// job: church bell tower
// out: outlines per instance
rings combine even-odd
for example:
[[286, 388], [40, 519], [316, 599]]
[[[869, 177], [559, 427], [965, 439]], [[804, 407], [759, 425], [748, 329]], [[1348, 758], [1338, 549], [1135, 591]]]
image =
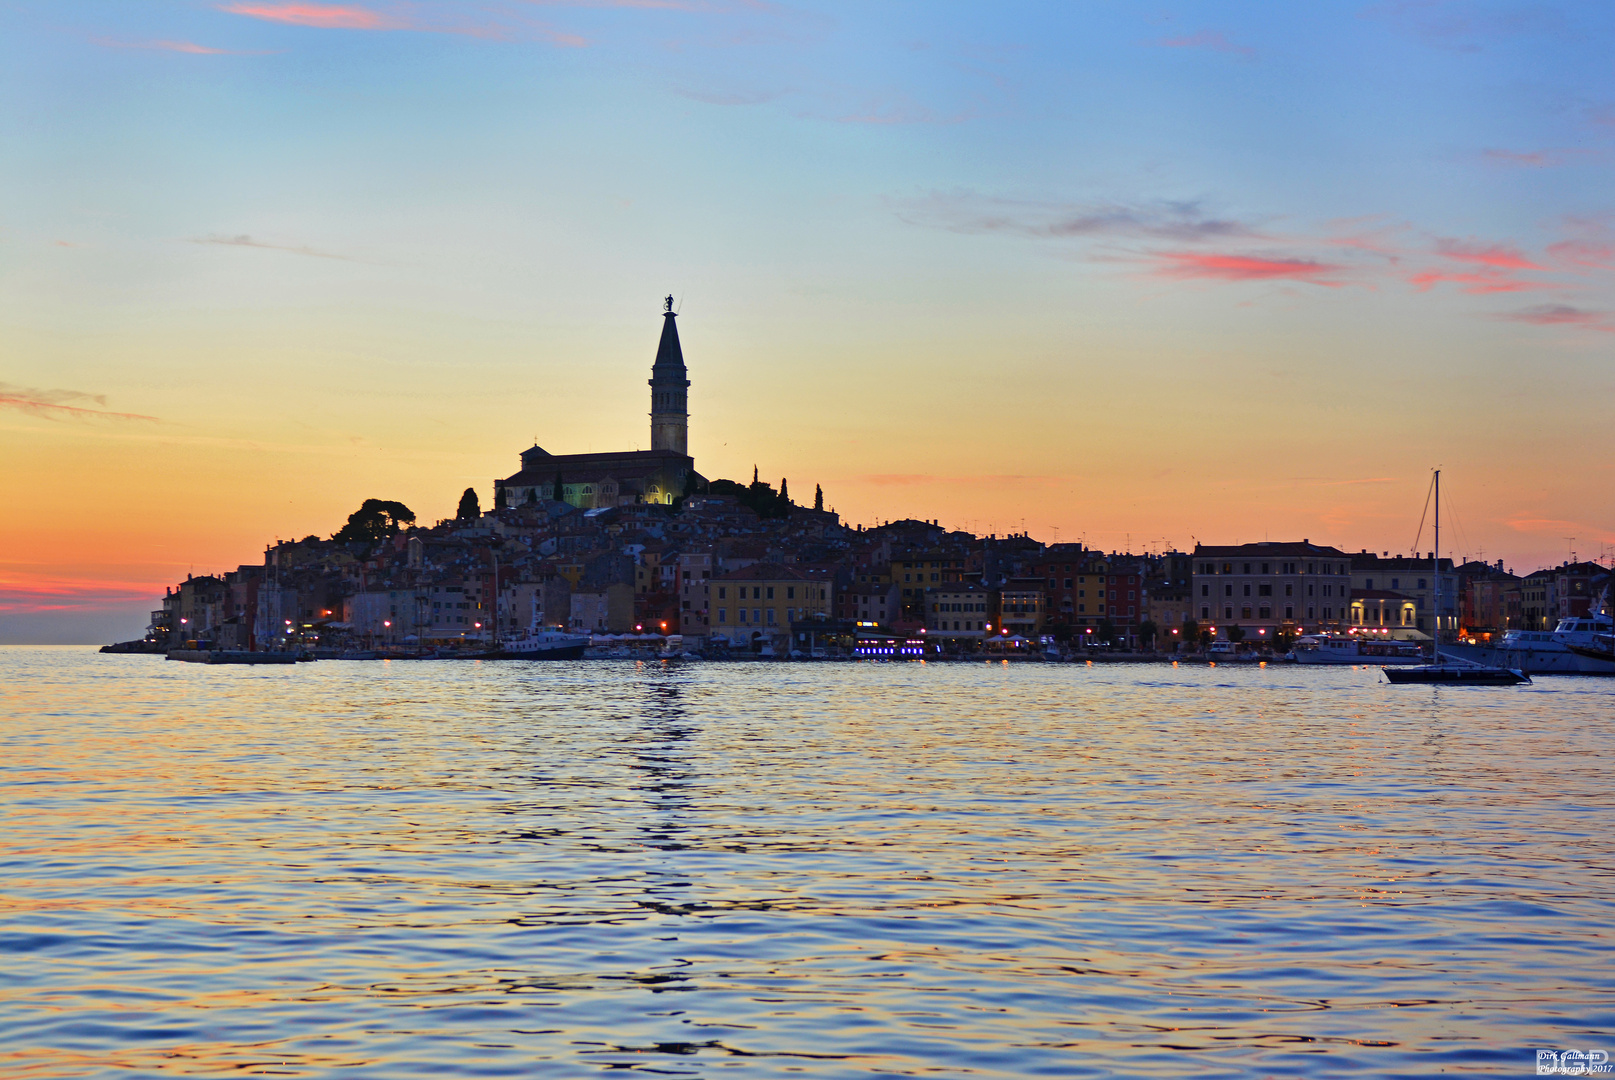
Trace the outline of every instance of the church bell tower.
[[668, 296], [664, 303], [664, 323], [649, 385], [652, 390], [651, 433], [651, 449], [672, 451], [688, 457], [688, 426], [687, 393], [689, 382], [675, 322], [677, 316], [673, 309], [674, 297]]

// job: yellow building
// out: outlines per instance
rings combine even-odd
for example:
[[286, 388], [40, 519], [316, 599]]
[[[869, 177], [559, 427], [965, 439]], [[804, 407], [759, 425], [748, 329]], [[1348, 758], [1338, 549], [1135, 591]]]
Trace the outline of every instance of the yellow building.
[[832, 587], [830, 580], [806, 574], [797, 568], [775, 563], [757, 563], [711, 579], [708, 603], [712, 614], [709, 629], [713, 637], [722, 636], [735, 643], [748, 643], [758, 637], [771, 638], [775, 635], [789, 635], [790, 623], [818, 614], [831, 615]]

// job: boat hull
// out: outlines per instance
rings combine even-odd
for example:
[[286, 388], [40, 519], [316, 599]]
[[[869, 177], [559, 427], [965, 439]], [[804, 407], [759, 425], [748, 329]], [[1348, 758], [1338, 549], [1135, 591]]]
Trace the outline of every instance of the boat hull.
[[494, 652], [482, 654], [477, 658], [484, 659], [509, 660], [575, 660], [583, 658], [587, 645], [581, 643], [573, 645], [559, 645], [525, 650], [518, 648], [503, 648]]
[[1389, 682], [1397, 684], [1425, 684], [1482, 686], [1513, 685], [1530, 681], [1528, 676], [1516, 670], [1462, 665], [1422, 665], [1415, 667], [1387, 667], [1383, 669], [1385, 676]]
[[1442, 645], [1442, 654], [1485, 665], [1517, 669], [1529, 675], [1556, 674], [1615, 675], [1615, 661], [1579, 654], [1567, 647], [1551, 648], [1515, 648], [1507, 649], [1497, 646]]

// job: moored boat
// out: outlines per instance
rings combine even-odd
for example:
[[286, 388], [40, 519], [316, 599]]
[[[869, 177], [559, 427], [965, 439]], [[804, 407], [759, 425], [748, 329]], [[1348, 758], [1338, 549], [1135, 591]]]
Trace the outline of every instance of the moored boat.
[[1358, 635], [1308, 635], [1297, 642], [1293, 654], [1295, 661], [1304, 665], [1353, 664], [1402, 665], [1417, 665], [1425, 662], [1426, 658], [1418, 644], [1414, 642], [1388, 639], [1376, 639]]
[[1387, 681], [1396, 684], [1432, 684], [1481, 686], [1512, 685], [1531, 682], [1530, 677], [1519, 670], [1458, 661], [1406, 667], [1385, 667], [1383, 671]]
[[540, 629], [534, 628], [509, 638], [502, 639], [494, 650], [479, 655], [479, 659], [573, 660], [582, 658], [591, 641], [590, 636], [585, 634], [571, 634], [555, 629]]

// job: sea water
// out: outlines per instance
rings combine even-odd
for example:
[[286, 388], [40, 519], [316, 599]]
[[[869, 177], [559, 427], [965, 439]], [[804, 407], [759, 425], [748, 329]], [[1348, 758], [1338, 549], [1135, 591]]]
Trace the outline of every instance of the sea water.
[[1535, 1073], [1535, 1049], [1615, 1050], [1615, 804], [1608, 773], [1615, 747], [1615, 681], [1542, 678], [1524, 688], [1389, 687], [1375, 668], [959, 663], [322, 662], [284, 667], [205, 666], [77, 649], [0, 648], [0, 1073], [7, 1077], [277, 1076], [300, 1077], [584, 1076], [611, 1071], [682, 1077], [1362, 1076]]

